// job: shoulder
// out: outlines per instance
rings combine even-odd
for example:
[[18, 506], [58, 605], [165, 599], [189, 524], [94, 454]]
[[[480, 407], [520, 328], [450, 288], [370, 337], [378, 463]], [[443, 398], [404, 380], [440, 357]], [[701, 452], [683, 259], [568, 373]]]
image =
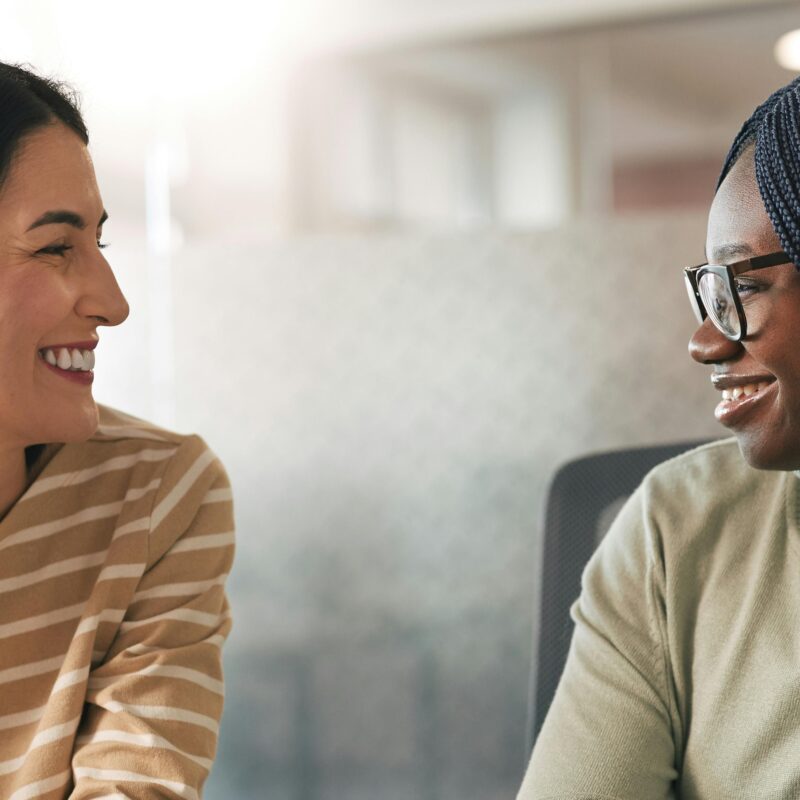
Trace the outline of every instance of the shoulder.
[[707, 554], [719, 547], [731, 548], [740, 537], [733, 532], [747, 530], [760, 530], [773, 519], [785, 513], [785, 497], [787, 476], [792, 477], [791, 473], [755, 469], [746, 462], [735, 439], [731, 438], [706, 444], [662, 463], [649, 472], [639, 488], [640, 511], [645, 524], [664, 549], [664, 556], [684, 559], [691, 554]]
[[669, 483], [696, 478], [719, 476], [721, 472], [727, 475], [738, 475], [743, 477], [749, 473], [755, 472], [745, 461], [740, 452], [736, 439], [731, 437], [725, 439], [709, 442], [680, 454], [659, 464], [650, 471], [645, 479], [645, 483]]
[[150, 422], [109, 406], [97, 404], [99, 413], [99, 426], [89, 440], [93, 442], [109, 442], [130, 441], [153, 442], [175, 445], [180, 445], [192, 435], [182, 434], [162, 427]]
[[224, 468], [216, 455], [202, 437], [193, 433], [179, 433], [111, 407], [98, 404], [99, 424], [95, 432], [86, 440], [56, 446], [59, 473], [82, 473], [113, 474], [118, 487], [128, 479], [139, 485], [160, 477], [164, 478], [202, 467], [208, 467], [224, 475]]
[[750, 467], [742, 456], [735, 437], [707, 443], [662, 462], [649, 471], [617, 516], [604, 541], [606, 548], [618, 547], [622, 553], [629, 552], [637, 546], [659, 560], [675, 553], [683, 553], [691, 543], [708, 545], [720, 535], [731, 518], [742, 520], [753, 516], [769, 497], [771, 503], [780, 492], [763, 491], [772, 485], [781, 490], [784, 485], [785, 473], [768, 472]]
[[211, 473], [204, 482], [216, 482], [222, 477], [227, 478], [224, 467], [216, 454], [202, 437], [195, 433], [179, 433], [111, 407], [98, 404], [100, 420], [98, 428], [86, 444], [98, 450], [107, 450], [106, 457], [114, 450], [131, 453], [147, 451], [152, 454], [153, 461], [161, 463], [162, 478], [169, 483], [175, 483], [182, 478], [185, 482], [206, 473]]
[[149, 463], [149, 474], [145, 480], [136, 480], [140, 484], [146, 482], [150, 488], [150, 542], [151, 560], [156, 561], [180, 538], [193, 531], [195, 535], [233, 535], [233, 499], [229, 477], [220, 459], [200, 435], [173, 431], [113, 408], [98, 404], [101, 424], [86, 445], [109, 450], [105, 458], [111, 457], [113, 451], [124, 452]]
[[173, 452], [179, 463], [189, 463], [200, 457], [210, 460], [219, 460], [203, 438], [195, 433], [182, 433], [172, 430], [106, 405], [98, 404], [99, 416], [98, 428], [85, 444], [97, 445], [97, 449], [124, 449], [129, 452], [138, 449], [155, 449]]
[[199, 434], [180, 433], [108, 406], [98, 404], [100, 421], [97, 430], [86, 440], [61, 446], [58, 456], [59, 476], [66, 476], [65, 484], [85, 484], [84, 492], [151, 504], [154, 514], [157, 507], [165, 508], [162, 502], [168, 496], [170, 505], [179, 506], [184, 513], [191, 513], [192, 506], [196, 509], [210, 491], [225, 489], [226, 496], [230, 499], [230, 483], [225, 468], [216, 454]]
[[732, 497], [740, 497], [747, 487], [762, 487], [770, 483], [783, 482], [785, 473], [755, 469], [748, 464], [741, 453], [735, 438], [728, 438], [705, 444], [670, 459], [656, 466], [644, 478], [641, 489], [646, 498], [665, 503], [669, 497], [673, 498], [681, 505], [691, 507], [726, 502]]

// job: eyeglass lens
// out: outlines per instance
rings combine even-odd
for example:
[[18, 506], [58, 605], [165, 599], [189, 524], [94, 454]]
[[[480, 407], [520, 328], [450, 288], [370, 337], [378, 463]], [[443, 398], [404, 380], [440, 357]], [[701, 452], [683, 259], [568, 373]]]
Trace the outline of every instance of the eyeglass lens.
[[736, 306], [727, 282], [716, 273], [706, 272], [700, 278], [698, 282], [698, 288], [706, 310], [712, 321], [723, 333], [735, 337], [739, 335], [741, 328]]

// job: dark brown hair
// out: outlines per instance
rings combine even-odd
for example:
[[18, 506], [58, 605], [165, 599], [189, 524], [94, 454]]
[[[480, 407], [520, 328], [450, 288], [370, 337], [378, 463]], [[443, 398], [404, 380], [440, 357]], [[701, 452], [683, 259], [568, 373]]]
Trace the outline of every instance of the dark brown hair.
[[75, 91], [63, 83], [35, 74], [29, 65], [14, 65], [0, 62], [0, 187], [6, 178], [24, 137], [40, 127], [61, 122], [75, 132], [84, 143], [88, 145], [88, 132], [80, 111], [78, 97]]

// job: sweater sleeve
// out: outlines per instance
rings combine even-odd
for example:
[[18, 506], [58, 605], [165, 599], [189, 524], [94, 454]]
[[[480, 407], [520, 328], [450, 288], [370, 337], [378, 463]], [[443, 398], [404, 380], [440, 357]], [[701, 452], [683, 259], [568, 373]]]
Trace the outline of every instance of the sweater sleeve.
[[165, 467], [152, 505], [147, 565], [106, 658], [91, 671], [84, 710], [72, 758], [74, 787], [69, 800], [107, 797], [153, 800], [199, 798], [215, 754], [223, 705], [221, 647], [231, 628], [230, 614], [224, 582], [231, 568], [234, 548], [234, 522], [230, 482], [222, 464], [199, 436], [187, 437]]
[[664, 568], [657, 533], [647, 517], [642, 487], [629, 499], [584, 570], [580, 596], [569, 610], [575, 625], [567, 661], [554, 698], [534, 748], [517, 800], [665, 800], [673, 796], [671, 787], [677, 776], [666, 653], [661, 633], [664, 629]]

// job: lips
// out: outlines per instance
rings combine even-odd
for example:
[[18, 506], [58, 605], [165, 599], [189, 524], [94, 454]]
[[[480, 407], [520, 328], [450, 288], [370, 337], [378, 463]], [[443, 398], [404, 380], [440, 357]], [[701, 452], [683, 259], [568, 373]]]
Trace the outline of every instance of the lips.
[[771, 383], [776, 380], [774, 376], [766, 373], [762, 374], [715, 374], [711, 376], [711, 381], [715, 388], [719, 390], [732, 389], [749, 385], [755, 385], [763, 383]]
[[[742, 381], [741, 377], [729, 377], [718, 380], [712, 379], [717, 389], [724, 390], [724, 397], [714, 410], [715, 417], [719, 422], [728, 427], [733, 427], [741, 422], [764, 403], [769, 401], [770, 397], [777, 391], [777, 382], [773, 376], [747, 376], [747, 381]], [[739, 393], [734, 391], [747, 386], [756, 386], [760, 387], [749, 395], [743, 394], [737, 397], [730, 397], [730, 393]]]
[[67, 343], [63, 344], [48, 344], [43, 346], [40, 350], [50, 349], [57, 350], [61, 348], [65, 348], [69, 350], [75, 349], [84, 350], [93, 350], [97, 347], [99, 340], [94, 339], [80, 342]]

